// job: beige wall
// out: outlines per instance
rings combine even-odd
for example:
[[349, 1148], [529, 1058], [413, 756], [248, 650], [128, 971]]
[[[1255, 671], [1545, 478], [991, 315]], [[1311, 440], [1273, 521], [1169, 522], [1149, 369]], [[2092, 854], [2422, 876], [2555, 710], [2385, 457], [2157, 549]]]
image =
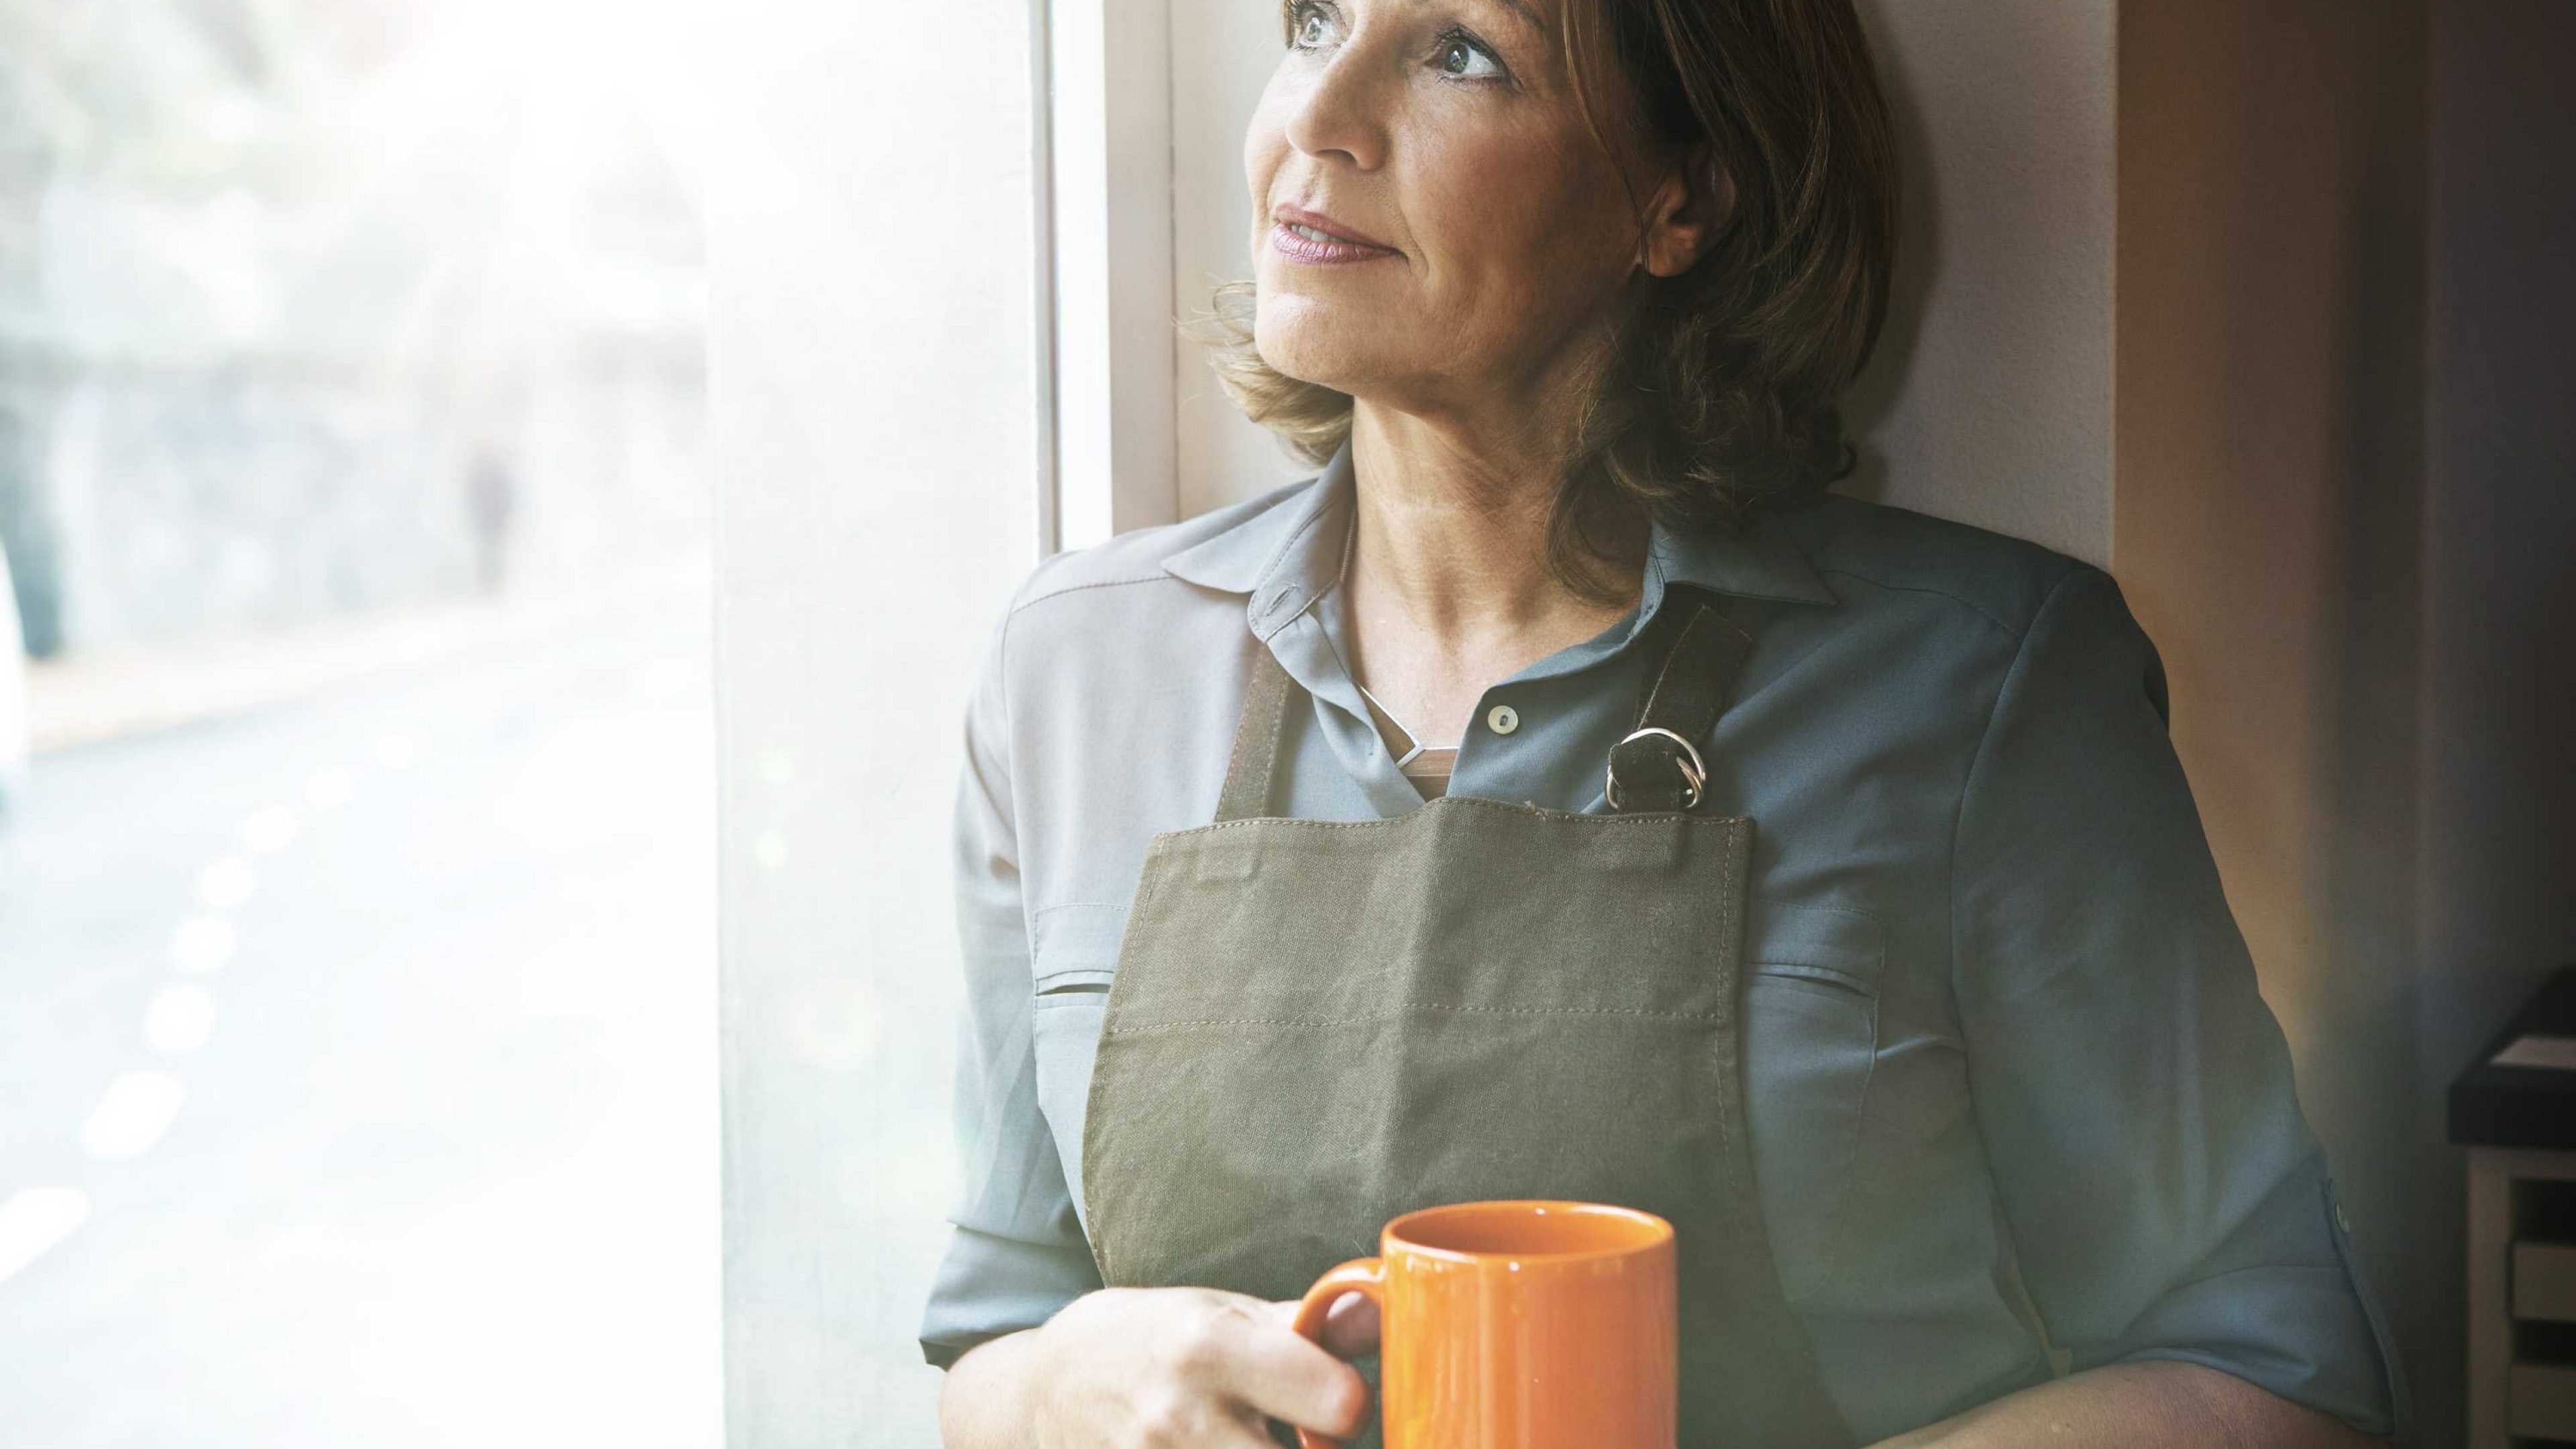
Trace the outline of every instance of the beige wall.
[[2115, 31], [2113, 0], [1862, 0], [1861, 9], [1898, 125], [1908, 195], [1896, 293], [1881, 350], [1845, 402], [1850, 425], [1863, 446], [1862, 466], [1847, 492], [2033, 539], [2098, 564], [2113, 554], [2111, 423]]

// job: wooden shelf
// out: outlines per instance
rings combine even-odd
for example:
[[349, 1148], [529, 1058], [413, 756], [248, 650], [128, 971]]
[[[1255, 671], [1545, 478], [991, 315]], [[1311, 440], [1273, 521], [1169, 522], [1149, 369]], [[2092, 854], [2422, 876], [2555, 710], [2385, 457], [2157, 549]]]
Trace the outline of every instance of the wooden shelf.
[[2552, 1365], [2516, 1364], [2511, 1368], [2508, 1416], [2512, 1434], [2519, 1438], [2576, 1441], [2576, 1367]]
[[2516, 1321], [2576, 1322], [2576, 1244], [2516, 1242], [2513, 1250], [2511, 1312]]

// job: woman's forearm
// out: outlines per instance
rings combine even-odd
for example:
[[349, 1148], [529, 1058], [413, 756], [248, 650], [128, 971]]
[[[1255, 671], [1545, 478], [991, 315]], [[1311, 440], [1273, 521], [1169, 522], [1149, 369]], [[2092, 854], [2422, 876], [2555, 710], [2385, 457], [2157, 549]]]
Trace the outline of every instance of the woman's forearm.
[[2037, 1446], [2118, 1445], [2126, 1449], [2361, 1449], [2378, 1443], [2326, 1415], [2278, 1397], [2240, 1378], [2195, 1364], [2155, 1361], [2104, 1366], [2015, 1393], [1916, 1431], [1883, 1442], [1876, 1449], [2033, 1449]]
[[938, 1410], [943, 1449], [1037, 1449], [1031, 1430], [1030, 1396], [1038, 1330], [1028, 1329], [993, 1338], [961, 1355], [945, 1373]]
[[[1879, 1444], [1874, 1449], [2034, 1449], [2070, 1445], [2119, 1445], [2126, 1449], [2366, 1449], [2379, 1443], [2316, 1411], [2291, 1403], [2231, 1375], [2190, 1363], [2158, 1361], [2105, 1366], [2018, 1392]], [[1032, 1328], [990, 1340], [960, 1357], [945, 1374], [939, 1409], [943, 1449], [1035, 1449], [1030, 1408], [1038, 1332]]]

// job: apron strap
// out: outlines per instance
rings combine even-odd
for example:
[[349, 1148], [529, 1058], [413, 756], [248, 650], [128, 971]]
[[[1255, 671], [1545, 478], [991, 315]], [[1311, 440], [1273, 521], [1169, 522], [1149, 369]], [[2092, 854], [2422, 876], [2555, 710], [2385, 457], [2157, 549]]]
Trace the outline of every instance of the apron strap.
[[1636, 727], [1609, 754], [1607, 797], [1611, 810], [1623, 813], [1692, 810], [1702, 802], [1708, 770], [1696, 743], [1706, 738], [1729, 703], [1738, 674], [1753, 645], [1752, 635], [1734, 617], [1743, 601], [1682, 585], [1672, 585], [1651, 627], [1662, 647], [1647, 657], [1661, 660], [1641, 677]]
[[1221, 822], [1273, 816], [1287, 708], [1293, 696], [1301, 693], [1267, 644], [1256, 647], [1252, 677], [1247, 686], [1234, 744], [1215, 819]]

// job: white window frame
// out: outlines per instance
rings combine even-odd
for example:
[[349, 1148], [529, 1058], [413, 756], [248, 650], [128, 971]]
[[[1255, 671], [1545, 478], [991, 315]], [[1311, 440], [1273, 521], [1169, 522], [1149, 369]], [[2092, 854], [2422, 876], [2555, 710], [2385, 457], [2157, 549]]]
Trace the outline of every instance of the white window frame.
[[1039, 241], [1036, 286], [1040, 368], [1039, 548], [1042, 554], [1096, 543], [1116, 533], [1178, 517], [1175, 447], [1172, 137], [1169, 0], [1030, 0], [1035, 127], [1033, 177]]

